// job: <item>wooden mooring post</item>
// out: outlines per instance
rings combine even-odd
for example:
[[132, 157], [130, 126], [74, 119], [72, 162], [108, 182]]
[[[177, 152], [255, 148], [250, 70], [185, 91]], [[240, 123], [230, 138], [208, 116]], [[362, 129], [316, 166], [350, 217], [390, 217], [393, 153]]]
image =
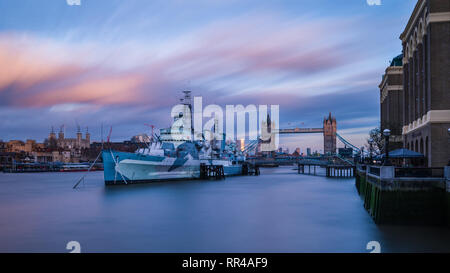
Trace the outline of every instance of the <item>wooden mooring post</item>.
[[252, 164], [247, 162], [242, 165], [242, 175], [253, 175], [257, 176], [260, 175], [260, 167], [256, 164]]
[[[306, 174], [311, 174], [316, 175], [316, 169], [317, 165], [306, 164], [308, 167], [308, 173]], [[296, 164], [298, 165], [298, 174], [305, 174], [305, 164], [301, 164], [300, 163]], [[311, 171], [311, 166], [313, 166], [312, 170]]]
[[224, 179], [225, 177], [223, 165], [207, 165], [203, 163], [201, 164], [200, 165], [200, 178], [203, 179], [213, 178], [218, 180], [220, 179]]
[[336, 165], [330, 165], [326, 167], [326, 177], [340, 177], [345, 178], [354, 177], [355, 173], [354, 168], [354, 166]]

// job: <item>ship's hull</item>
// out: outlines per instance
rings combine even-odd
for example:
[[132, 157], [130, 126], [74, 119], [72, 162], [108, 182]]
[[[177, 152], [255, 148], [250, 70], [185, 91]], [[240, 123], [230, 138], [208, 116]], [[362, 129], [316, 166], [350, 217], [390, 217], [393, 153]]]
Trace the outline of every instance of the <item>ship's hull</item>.
[[[190, 179], [196, 179], [200, 178], [200, 163], [211, 164], [210, 161], [195, 159], [189, 156], [185, 158], [172, 158], [168, 157], [143, 155], [138, 153], [131, 153], [108, 150], [104, 150], [102, 154], [104, 165], [104, 179], [106, 185], [114, 185], [140, 183], [144, 183], [160, 181]], [[212, 164], [219, 165], [224, 165], [225, 176], [238, 175], [242, 173], [242, 167], [239, 165], [229, 165], [227, 161], [221, 160], [213, 160]]]

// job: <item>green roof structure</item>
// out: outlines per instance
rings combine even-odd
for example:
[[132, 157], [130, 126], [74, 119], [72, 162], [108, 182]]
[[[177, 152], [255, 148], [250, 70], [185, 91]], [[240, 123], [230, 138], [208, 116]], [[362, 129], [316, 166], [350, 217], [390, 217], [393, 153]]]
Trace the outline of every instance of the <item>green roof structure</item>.
[[402, 66], [402, 64], [403, 54], [401, 54], [392, 59], [390, 66]]

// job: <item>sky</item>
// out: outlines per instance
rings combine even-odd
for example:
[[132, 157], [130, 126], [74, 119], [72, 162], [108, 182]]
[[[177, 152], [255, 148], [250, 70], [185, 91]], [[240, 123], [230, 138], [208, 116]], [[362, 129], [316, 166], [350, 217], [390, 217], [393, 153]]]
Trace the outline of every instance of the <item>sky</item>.
[[[81, 0], [79, 5], [68, 5], [67, 0], [0, 0], [0, 140], [35, 139], [43, 142], [53, 125], [56, 131], [63, 125], [67, 136], [74, 137], [78, 123], [83, 129], [88, 127], [93, 139], [100, 140], [101, 124], [106, 128], [112, 127], [111, 140], [122, 141], [149, 130], [144, 124], [154, 124], [158, 129], [171, 125], [170, 109], [180, 100], [182, 90], [190, 89], [194, 96], [203, 96], [203, 104], [232, 105], [280, 105], [280, 128], [305, 127], [322, 127], [323, 118], [330, 112], [337, 118], [338, 133], [359, 147], [366, 141], [368, 132], [379, 124], [379, 85], [382, 76], [391, 59], [401, 53], [400, 34], [404, 28], [417, 0], [188, 0], [126, 0]], [[323, 139], [320, 135], [281, 135], [280, 144], [290, 149], [310, 147], [319, 151], [323, 149]]]

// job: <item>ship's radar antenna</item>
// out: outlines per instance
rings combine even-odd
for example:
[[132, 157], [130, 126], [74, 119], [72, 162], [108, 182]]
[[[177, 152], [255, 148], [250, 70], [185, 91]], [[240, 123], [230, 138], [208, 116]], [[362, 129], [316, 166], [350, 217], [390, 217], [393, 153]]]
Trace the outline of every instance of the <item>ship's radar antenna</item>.
[[181, 91], [184, 93], [184, 97], [181, 101], [185, 103], [183, 104], [190, 104], [191, 102], [191, 91], [189, 91], [185, 90], [187, 91]]

